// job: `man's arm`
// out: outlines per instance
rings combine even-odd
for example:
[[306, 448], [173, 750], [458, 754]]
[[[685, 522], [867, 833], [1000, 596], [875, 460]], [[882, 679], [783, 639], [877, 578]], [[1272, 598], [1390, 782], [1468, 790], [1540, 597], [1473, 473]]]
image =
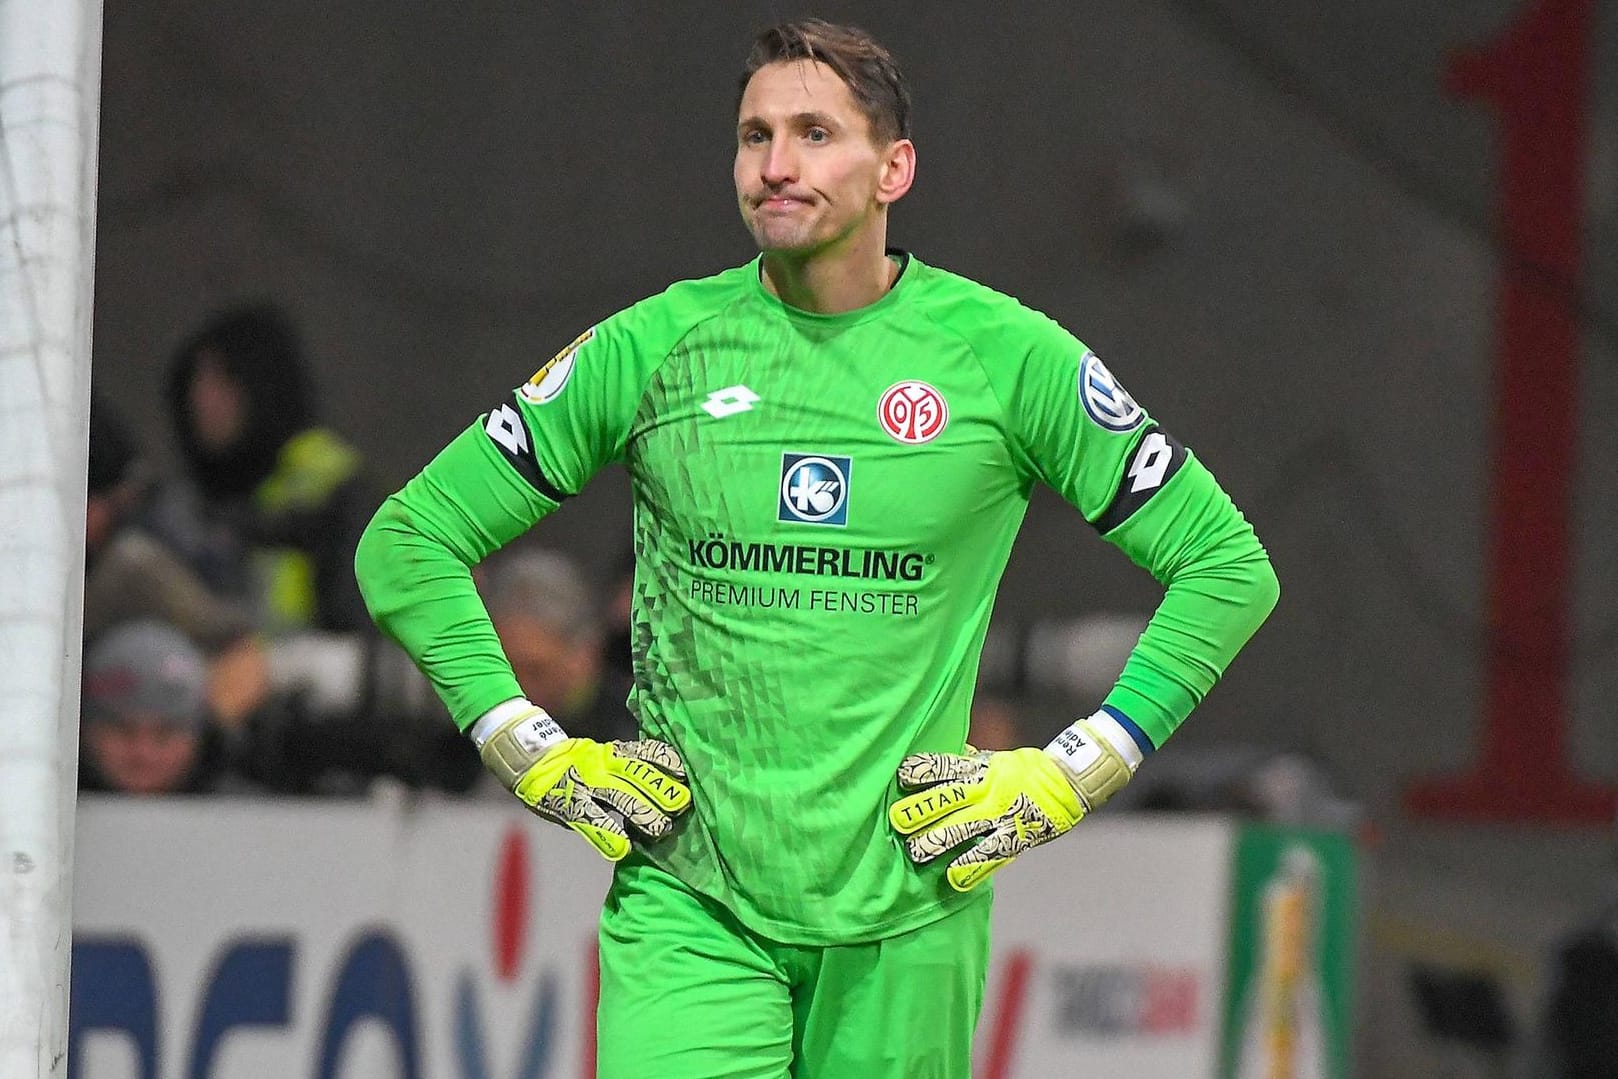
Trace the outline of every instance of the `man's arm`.
[[653, 840], [667, 834], [690, 801], [682, 762], [673, 747], [654, 741], [603, 744], [567, 735], [552, 718], [523, 696], [470, 574], [470, 568], [558, 505], [503, 459], [491, 429], [500, 415], [459, 436], [404, 489], [386, 500], [361, 538], [356, 558], [356, 575], [370, 611], [380, 627], [401, 644], [434, 685], [460, 727], [471, 735], [486, 766], [534, 812], [579, 833], [611, 861], [622, 859], [630, 850], [629, 824]]
[[584, 485], [599, 468], [622, 455], [639, 401], [667, 336], [679, 327], [660, 303], [649, 302], [627, 310], [582, 334], [444, 450], [400, 492], [386, 500], [360, 539], [354, 568], [368, 609], [383, 631], [398, 642], [427, 676], [462, 730], [471, 736], [489, 770], [534, 812], [577, 831], [611, 861], [624, 857], [630, 849], [629, 826], [654, 839], [666, 834], [691, 800], [675, 748], [655, 741], [601, 742], [568, 736], [542, 708], [524, 698], [471, 576], [471, 567], [534, 524]]
[[1142, 762], [1186, 717], [1273, 608], [1279, 593], [1277, 577], [1249, 525], [1206, 470], [1192, 459], [1179, 466], [1174, 488], [1163, 492], [1107, 536], [1166, 586], [1165, 596], [1100, 710], [1069, 725], [1044, 748], [974, 755], [918, 754], [905, 758], [897, 775], [901, 788], [912, 792], [893, 804], [889, 817], [913, 860], [924, 863], [977, 840], [951, 862], [945, 877], [956, 890], [970, 890], [1024, 851], [1062, 835], [1124, 786]]
[[945, 876], [957, 890], [970, 890], [1023, 851], [1063, 834], [1125, 785], [1145, 758], [1184, 721], [1273, 608], [1279, 595], [1277, 578], [1251, 527], [1203, 465], [1179, 442], [1156, 425], [1091, 351], [1049, 322], [1034, 325], [1034, 345], [1019, 365], [986, 369], [1006, 405], [1007, 421], [1024, 468], [1062, 494], [1102, 535], [1165, 585], [1165, 596], [1099, 710], [1070, 724], [1045, 747], [969, 756], [917, 753], [902, 761], [897, 782], [908, 794], [890, 806], [890, 820], [913, 860], [924, 863], [977, 840], [952, 860]]
[[360, 539], [354, 564], [366, 606], [379, 626], [399, 643], [430, 679], [462, 731], [467, 731], [493, 708], [522, 695], [470, 576], [470, 568], [558, 508], [563, 500], [581, 490], [602, 466], [622, 457], [645, 386], [692, 316], [671, 299], [674, 290], [626, 309], [584, 332], [451, 443], [401, 491], [386, 499]]
[[402, 646], [430, 680], [463, 732], [494, 707], [522, 695], [471, 577], [471, 567], [524, 531], [559, 504], [521, 481], [491, 446], [481, 424], [472, 426], [455, 439], [405, 487], [385, 500], [359, 540], [354, 569], [367, 607], [380, 628]]
[[1139, 405], [1093, 352], [1048, 319], [1026, 325], [1032, 344], [1020, 363], [997, 372], [1015, 446], [1025, 468], [1080, 511], [1093, 528], [1166, 587], [1162, 602], [1105, 702], [1106, 715], [1124, 727], [1143, 754], [1162, 744], [1209, 690], [1277, 602], [1277, 579], [1252, 529], [1201, 461]]
[[1185, 462], [1164, 489], [1104, 536], [1166, 587], [1163, 598], [1103, 706], [1125, 725], [1144, 753], [1162, 744], [1215, 684], [1236, 655], [1272, 611], [1279, 597], [1279, 583], [1268, 556], [1249, 524], [1204, 466], [1188, 453]]

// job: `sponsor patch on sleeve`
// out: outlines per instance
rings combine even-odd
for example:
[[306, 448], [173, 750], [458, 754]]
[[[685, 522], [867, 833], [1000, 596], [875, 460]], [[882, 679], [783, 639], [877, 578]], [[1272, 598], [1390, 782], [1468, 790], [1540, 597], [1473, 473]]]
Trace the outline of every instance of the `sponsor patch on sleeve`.
[[1144, 421], [1144, 411], [1120, 384], [1095, 353], [1086, 350], [1080, 362], [1077, 391], [1084, 408], [1091, 420], [1106, 430], [1119, 433], [1131, 431]]
[[572, 373], [579, 350], [594, 337], [595, 331], [594, 326], [580, 335], [575, 340], [544, 364], [517, 392], [530, 404], [541, 405], [555, 399], [564, 389]]
[[1125, 522], [1159, 491], [1182, 467], [1187, 457], [1187, 450], [1178, 440], [1155, 425], [1148, 428], [1131, 454], [1112, 501], [1093, 525], [1099, 532], [1105, 534]]

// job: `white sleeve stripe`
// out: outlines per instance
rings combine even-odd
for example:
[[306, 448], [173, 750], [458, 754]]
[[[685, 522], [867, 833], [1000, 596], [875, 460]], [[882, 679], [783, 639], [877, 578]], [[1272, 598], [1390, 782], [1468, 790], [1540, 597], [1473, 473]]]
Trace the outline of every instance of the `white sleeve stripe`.
[[1119, 755], [1126, 763], [1133, 773], [1145, 759], [1140, 748], [1128, 731], [1111, 716], [1104, 711], [1099, 710], [1091, 716], [1079, 721], [1080, 724], [1088, 725], [1096, 736], [1104, 739]]
[[508, 700], [487, 711], [475, 721], [468, 732], [474, 743], [481, 748], [489, 735], [507, 721], [524, 712], [536, 707], [525, 698], [520, 697]]
[[1047, 745], [1045, 751], [1055, 756], [1075, 773], [1082, 773], [1096, 762], [1103, 754], [1101, 743], [1111, 747], [1126, 764], [1132, 775], [1143, 761], [1143, 753], [1129, 733], [1118, 721], [1104, 711], [1098, 711], [1090, 716], [1073, 723]]

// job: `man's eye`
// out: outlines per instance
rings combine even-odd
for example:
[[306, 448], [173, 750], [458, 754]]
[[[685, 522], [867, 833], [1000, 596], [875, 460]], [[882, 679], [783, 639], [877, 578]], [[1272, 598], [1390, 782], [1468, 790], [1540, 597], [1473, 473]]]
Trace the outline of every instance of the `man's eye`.
[[826, 141], [830, 138], [830, 134], [826, 129], [818, 127], [814, 127], [809, 129], [806, 136], [810, 142], [822, 142]]
[[745, 132], [742, 137], [743, 143], [747, 145], [760, 145], [767, 141], [765, 133], [756, 129]]

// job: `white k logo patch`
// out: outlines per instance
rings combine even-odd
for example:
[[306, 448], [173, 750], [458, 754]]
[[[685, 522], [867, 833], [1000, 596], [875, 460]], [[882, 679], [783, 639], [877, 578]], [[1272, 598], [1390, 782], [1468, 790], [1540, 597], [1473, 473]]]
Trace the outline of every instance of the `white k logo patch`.
[[715, 418], [721, 418], [750, 410], [761, 398], [748, 387], [739, 384], [710, 393], [700, 407]]

